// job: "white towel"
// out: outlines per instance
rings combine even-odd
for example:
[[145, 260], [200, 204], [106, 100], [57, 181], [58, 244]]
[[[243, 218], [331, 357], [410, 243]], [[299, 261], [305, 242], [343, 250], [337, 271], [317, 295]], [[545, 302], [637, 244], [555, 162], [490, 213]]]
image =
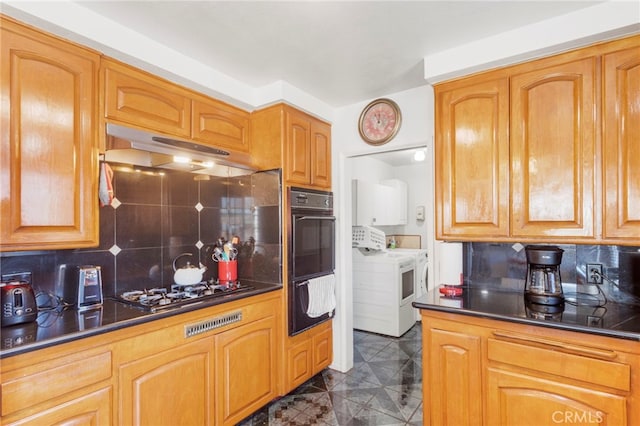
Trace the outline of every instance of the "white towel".
[[331, 315], [336, 306], [335, 291], [335, 274], [330, 274], [322, 277], [314, 278], [309, 280], [307, 285], [309, 297], [309, 302], [307, 310], [307, 315], [312, 318], [315, 318], [327, 313]]

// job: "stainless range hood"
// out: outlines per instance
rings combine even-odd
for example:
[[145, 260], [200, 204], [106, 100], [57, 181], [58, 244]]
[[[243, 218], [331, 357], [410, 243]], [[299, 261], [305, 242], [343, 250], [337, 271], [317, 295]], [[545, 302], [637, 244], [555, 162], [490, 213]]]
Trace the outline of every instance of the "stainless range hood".
[[168, 169], [222, 177], [246, 175], [256, 171], [238, 160], [249, 162], [249, 157], [236, 154], [217, 148], [186, 140], [181, 140], [119, 125], [108, 123], [106, 127], [107, 139], [105, 155], [105, 161], [109, 162], [154, 169]]

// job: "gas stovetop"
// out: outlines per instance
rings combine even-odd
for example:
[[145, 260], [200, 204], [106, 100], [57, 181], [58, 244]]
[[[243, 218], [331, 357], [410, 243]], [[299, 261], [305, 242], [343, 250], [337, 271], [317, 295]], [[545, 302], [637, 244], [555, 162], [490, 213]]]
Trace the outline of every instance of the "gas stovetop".
[[242, 285], [239, 281], [228, 283], [224, 285], [204, 281], [194, 285], [185, 285], [173, 284], [170, 289], [162, 287], [149, 289], [128, 291], [116, 296], [115, 299], [119, 301], [148, 311], [155, 312], [169, 308], [174, 308], [203, 302], [204, 301], [210, 299], [247, 291], [254, 289], [254, 287], [246, 285]]

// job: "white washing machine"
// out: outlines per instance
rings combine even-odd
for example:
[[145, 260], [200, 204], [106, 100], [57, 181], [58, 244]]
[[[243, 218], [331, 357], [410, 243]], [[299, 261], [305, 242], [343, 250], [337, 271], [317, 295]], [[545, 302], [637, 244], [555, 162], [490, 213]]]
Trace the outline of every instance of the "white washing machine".
[[[415, 260], [415, 299], [427, 293], [428, 288], [428, 253], [426, 249], [410, 249], [398, 248], [389, 250], [389, 252], [411, 255]], [[416, 320], [421, 320], [421, 318], [419, 310], [414, 308]]]
[[369, 250], [353, 248], [353, 320], [355, 329], [373, 332], [398, 337], [402, 335], [412, 327], [416, 321], [412, 303], [415, 297], [415, 256], [410, 254], [398, 253], [381, 250]]

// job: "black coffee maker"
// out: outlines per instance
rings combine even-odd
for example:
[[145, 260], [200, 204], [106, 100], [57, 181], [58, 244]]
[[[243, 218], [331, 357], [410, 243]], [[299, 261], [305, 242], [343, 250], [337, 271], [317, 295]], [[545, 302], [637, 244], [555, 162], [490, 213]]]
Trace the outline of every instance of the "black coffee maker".
[[564, 299], [560, 274], [560, 266], [562, 258], [563, 250], [555, 246], [548, 246], [530, 245], [525, 247], [527, 262], [527, 275], [525, 285], [525, 300], [531, 303], [545, 305], [563, 305]]

